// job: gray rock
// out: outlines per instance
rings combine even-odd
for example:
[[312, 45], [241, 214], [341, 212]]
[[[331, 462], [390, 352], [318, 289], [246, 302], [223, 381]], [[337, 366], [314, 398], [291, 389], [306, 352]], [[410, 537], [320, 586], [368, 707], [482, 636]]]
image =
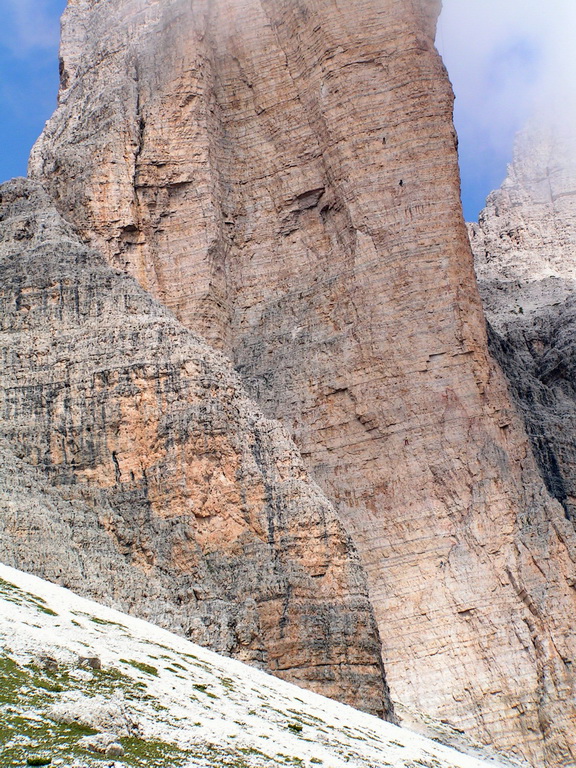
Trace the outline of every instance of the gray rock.
[[124, 756], [124, 749], [120, 743], [115, 743], [108, 744], [105, 754], [107, 758], [120, 757]]
[[44, 669], [51, 672], [57, 671], [59, 667], [58, 661], [52, 657], [45, 655], [41, 655], [39, 659]]
[[95, 670], [102, 670], [102, 665], [101, 660], [97, 657], [79, 657], [78, 662], [78, 666], [88, 668]]
[[563, 506], [566, 516], [576, 524], [576, 145], [576, 120], [567, 116], [559, 127], [558, 115], [554, 115], [555, 125], [542, 117], [532, 121], [517, 138], [514, 158], [502, 187], [491, 194], [477, 224], [468, 225], [480, 289], [490, 327], [491, 349], [508, 377], [513, 395], [523, 415], [534, 453], [548, 490]]
[[117, 734], [109, 732], [103, 732], [83, 737], [78, 741], [78, 745], [84, 748], [98, 753], [103, 754], [107, 757], [119, 757], [124, 754], [124, 750], [119, 741]]
[[[461, 211], [451, 88], [433, 42], [440, 0], [209, 0], [117, 0], [113, 3], [74, 0], [65, 11], [61, 52], [62, 78], [58, 107], [32, 152], [29, 172], [47, 186], [59, 209], [114, 267], [130, 273], [187, 326], [230, 354], [250, 393], [267, 415], [280, 418], [295, 437], [309, 468], [352, 531], [366, 568], [394, 698], [409, 707], [450, 721], [505, 749], [520, 749], [537, 766], [576, 759], [572, 746], [575, 642], [572, 623], [576, 599], [566, 579], [572, 575], [575, 543], [560, 506], [548, 497], [501, 373], [490, 357]], [[233, 642], [253, 648], [259, 632], [258, 612], [244, 602], [244, 616], [234, 618]], [[179, 444], [189, 425], [189, 411], [165, 419], [165, 431]], [[312, 652], [330, 642], [315, 611], [308, 612]], [[138, 463], [117, 451], [117, 473], [138, 472]], [[284, 647], [292, 624], [281, 615], [276, 647]], [[283, 512], [265, 526], [272, 539], [284, 527]], [[190, 586], [205, 596], [211, 582], [200, 576]], [[118, 524], [126, 548], [135, 537], [134, 529]], [[204, 416], [194, 419], [200, 435], [213, 429]], [[138, 380], [125, 376], [113, 387], [139, 388]], [[320, 579], [326, 560], [317, 556], [313, 568]], [[254, 460], [260, 464], [267, 453], [255, 445]], [[201, 638], [203, 629], [196, 620], [188, 626]], [[322, 532], [307, 528], [308, 543]], [[264, 568], [262, 581], [274, 584]]]
[[307, 475], [297, 450], [278, 423], [265, 419], [245, 394], [228, 361], [191, 333], [131, 279], [104, 264], [98, 253], [88, 250], [59, 215], [39, 186], [22, 179], [0, 186], [0, 324], [2, 365], [0, 369], [0, 443], [4, 455], [0, 473], [0, 556], [3, 561], [181, 633], [216, 650], [266, 668], [286, 678], [380, 714], [390, 710], [383, 681], [379, 641], [362, 568], [351, 541], [328, 501]]

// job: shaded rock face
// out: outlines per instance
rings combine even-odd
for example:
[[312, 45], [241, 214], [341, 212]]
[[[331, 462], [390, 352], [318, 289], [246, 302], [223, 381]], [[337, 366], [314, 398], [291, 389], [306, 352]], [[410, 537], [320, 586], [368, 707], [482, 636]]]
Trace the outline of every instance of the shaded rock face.
[[0, 305], [2, 352], [0, 407], [3, 443], [0, 477], [0, 555], [3, 562], [21, 567], [185, 634], [190, 639], [272, 671], [282, 677], [381, 715], [390, 711], [382, 673], [378, 636], [359, 559], [349, 538], [320, 489], [309, 480], [296, 449], [281, 426], [263, 417], [246, 395], [227, 361], [188, 331], [127, 276], [113, 270], [80, 242], [37, 185], [20, 179], [0, 187]]
[[29, 171], [47, 186], [60, 211], [80, 228], [83, 238], [100, 247], [110, 264], [132, 275], [190, 327], [227, 352], [267, 415], [280, 418], [291, 430], [311, 470], [350, 527], [366, 567], [392, 695], [406, 707], [444, 719], [503, 749], [519, 751], [539, 767], [573, 760], [574, 688], [575, 535], [560, 506], [548, 497], [500, 371], [491, 361], [460, 202], [450, 85], [432, 42], [439, 3], [402, 0], [362, 0], [344, 5], [333, 0], [218, 0], [204, 2], [125, 0], [114, 5], [77, 0], [69, 5], [64, 21], [60, 106], [33, 152]]
[[508, 376], [515, 399], [521, 409], [539, 466], [549, 491], [563, 506], [567, 516], [576, 523], [576, 176], [575, 121], [567, 118], [560, 128], [541, 121], [532, 123], [518, 136], [514, 158], [502, 187], [491, 194], [477, 224], [469, 225], [480, 289], [488, 319], [493, 329], [491, 348]]

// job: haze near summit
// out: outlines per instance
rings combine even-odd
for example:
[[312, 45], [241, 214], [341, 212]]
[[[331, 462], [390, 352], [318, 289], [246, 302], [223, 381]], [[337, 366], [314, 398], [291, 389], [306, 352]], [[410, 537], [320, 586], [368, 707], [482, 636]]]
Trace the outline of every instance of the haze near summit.
[[576, 117], [576, 3], [572, 0], [445, 0], [438, 27], [437, 44], [446, 64], [456, 94], [455, 121], [460, 141], [460, 157], [465, 215], [468, 220], [475, 220], [487, 193], [501, 184], [505, 175], [507, 162], [511, 159], [514, 136], [532, 116], [538, 119], [553, 119], [558, 123], [573, 122]]
[[[534, 111], [567, 120], [576, 114], [576, 2], [571, 0], [473, 0], [444, 0], [444, 8], [439, 21], [437, 43], [446, 63], [456, 93], [455, 120], [459, 135], [464, 209], [467, 220], [475, 220], [487, 194], [501, 183], [512, 155], [514, 136]], [[3, 22], [0, 32], [0, 147], [0, 181], [25, 173], [29, 150], [55, 107], [58, 76], [58, 57], [59, 19], [67, 0], [0, 0]]]

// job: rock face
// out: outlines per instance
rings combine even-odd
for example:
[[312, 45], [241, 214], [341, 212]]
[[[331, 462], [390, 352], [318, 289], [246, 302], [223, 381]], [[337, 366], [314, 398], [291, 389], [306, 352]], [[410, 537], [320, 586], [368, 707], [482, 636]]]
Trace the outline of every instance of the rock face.
[[[86, 240], [102, 249], [111, 265], [131, 274], [189, 326], [228, 353], [267, 415], [281, 418], [292, 432], [309, 467], [352, 530], [366, 568], [392, 694], [402, 705], [442, 718], [503, 749], [520, 751], [536, 766], [557, 766], [574, 760], [574, 633], [576, 541], [561, 507], [547, 495], [501, 373], [490, 358], [468, 240], [461, 214], [450, 84], [432, 42], [439, 3], [408, 0], [213, 0], [209, 2], [125, 0], [113, 4], [74, 0], [64, 16], [60, 105], [32, 154], [30, 172], [45, 184], [62, 214], [77, 225]], [[119, 462], [122, 476], [133, 467]]]
[[576, 523], [576, 143], [576, 120], [565, 119], [559, 128], [540, 119], [527, 127], [518, 137], [513, 161], [501, 189], [491, 194], [477, 224], [469, 225], [481, 295], [493, 330], [492, 349], [508, 376], [514, 396], [522, 411], [535, 454], [548, 489], [562, 504], [568, 517]]
[[36, 184], [20, 179], [0, 187], [0, 301], [2, 364], [0, 371], [0, 411], [3, 437], [0, 479], [0, 558], [177, 631], [197, 642], [268, 669], [281, 676], [378, 714], [390, 712], [382, 675], [378, 636], [358, 556], [328, 501], [307, 476], [296, 449], [280, 425], [263, 417], [246, 395], [228, 362], [189, 332], [130, 278], [114, 270], [80, 242]]

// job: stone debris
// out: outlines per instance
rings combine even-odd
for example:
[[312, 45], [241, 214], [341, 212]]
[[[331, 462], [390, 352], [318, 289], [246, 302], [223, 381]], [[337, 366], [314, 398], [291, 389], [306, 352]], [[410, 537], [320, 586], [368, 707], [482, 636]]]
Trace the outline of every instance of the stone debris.
[[102, 670], [102, 665], [101, 660], [97, 657], [79, 657], [78, 662], [79, 667], [89, 668], [95, 670]]
[[120, 757], [124, 755], [124, 750], [122, 746], [119, 742], [118, 736], [114, 733], [104, 732], [84, 737], [78, 741], [78, 745], [95, 752], [103, 754], [109, 758], [116, 757]]
[[[118, 693], [108, 696], [98, 694], [91, 696], [78, 691], [61, 694], [56, 702], [49, 707], [48, 712], [49, 717], [58, 722], [70, 724], [74, 723], [102, 731], [104, 741], [112, 733], [125, 737], [138, 736], [141, 732], [141, 726], [132, 716], [130, 703], [122, 694]], [[118, 740], [117, 736], [109, 741]]]
[[54, 658], [50, 656], [44, 655], [39, 656], [39, 660], [44, 669], [50, 671], [54, 671], [58, 670], [59, 666], [58, 661]]
[[[37, 183], [17, 179], [0, 187], [0, 294], [3, 364], [0, 368], [2, 466], [0, 470], [0, 559], [176, 630], [187, 637], [378, 714], [391, 716], [380, 656], [380, 644], [364, 575], [355, 547], [330, 503], [306, 472], [300, 454], [280, 424], [265, 418], [246, 394], [229, 361], [190, 332], [130, 278], [112, 269], [83, 245]], [[28, 240], [15, 238], [24, 219], [28, 222]], [[95, 660], [82, 665], [87, 672], [99, 669]], [[91, 648], [81, 654], [94, 659]]]
[[[95, 768], [134, 765], [144, 768], [217, 768], [237, 766], [244, 768], [272, 768], [281, 764], [312, 768], [323, 765], [332, 768], [416, 768], [526, 768], [526, 764], [501, 758], [492, 752], [465, 745], [456, 750], [393, 725], [378, 718], [287, 683], [261, 671], [212, 652], [156, 626], [82, 598], [69, 591], [0, 564], [0, 662], [21, 680], [34, 680], [34, 686], [18, 685], [13, 688], [9, 706], [0, 700], [0, 743], [2, 768], [8, 755], [16, 766], [24, 765], [27, 754], [47, 755], [55, 766]], [[29, 663], [40, 645], [55, 658], [72, 657], [82, 648], [89, 648], [103, 660], [104, 673], [87, 682], [66, 675], [67, 666], [56, 673], [31, 669]], [[75, 724], [75, 728], [60, 728], [61, 720], [54, 720], [55, 705], [64, 698], [67, 704], [66, 722]], [[17, 737], [24, 722], [38, 727], [23, 740]], [[37, 683], [60, 680], [63, 690], [57, 692]], [[78, 730], [84, 728], [98, 732], [79, 737]], [[95, 621], [77, 621], [80, 616], [91, 616]]]

